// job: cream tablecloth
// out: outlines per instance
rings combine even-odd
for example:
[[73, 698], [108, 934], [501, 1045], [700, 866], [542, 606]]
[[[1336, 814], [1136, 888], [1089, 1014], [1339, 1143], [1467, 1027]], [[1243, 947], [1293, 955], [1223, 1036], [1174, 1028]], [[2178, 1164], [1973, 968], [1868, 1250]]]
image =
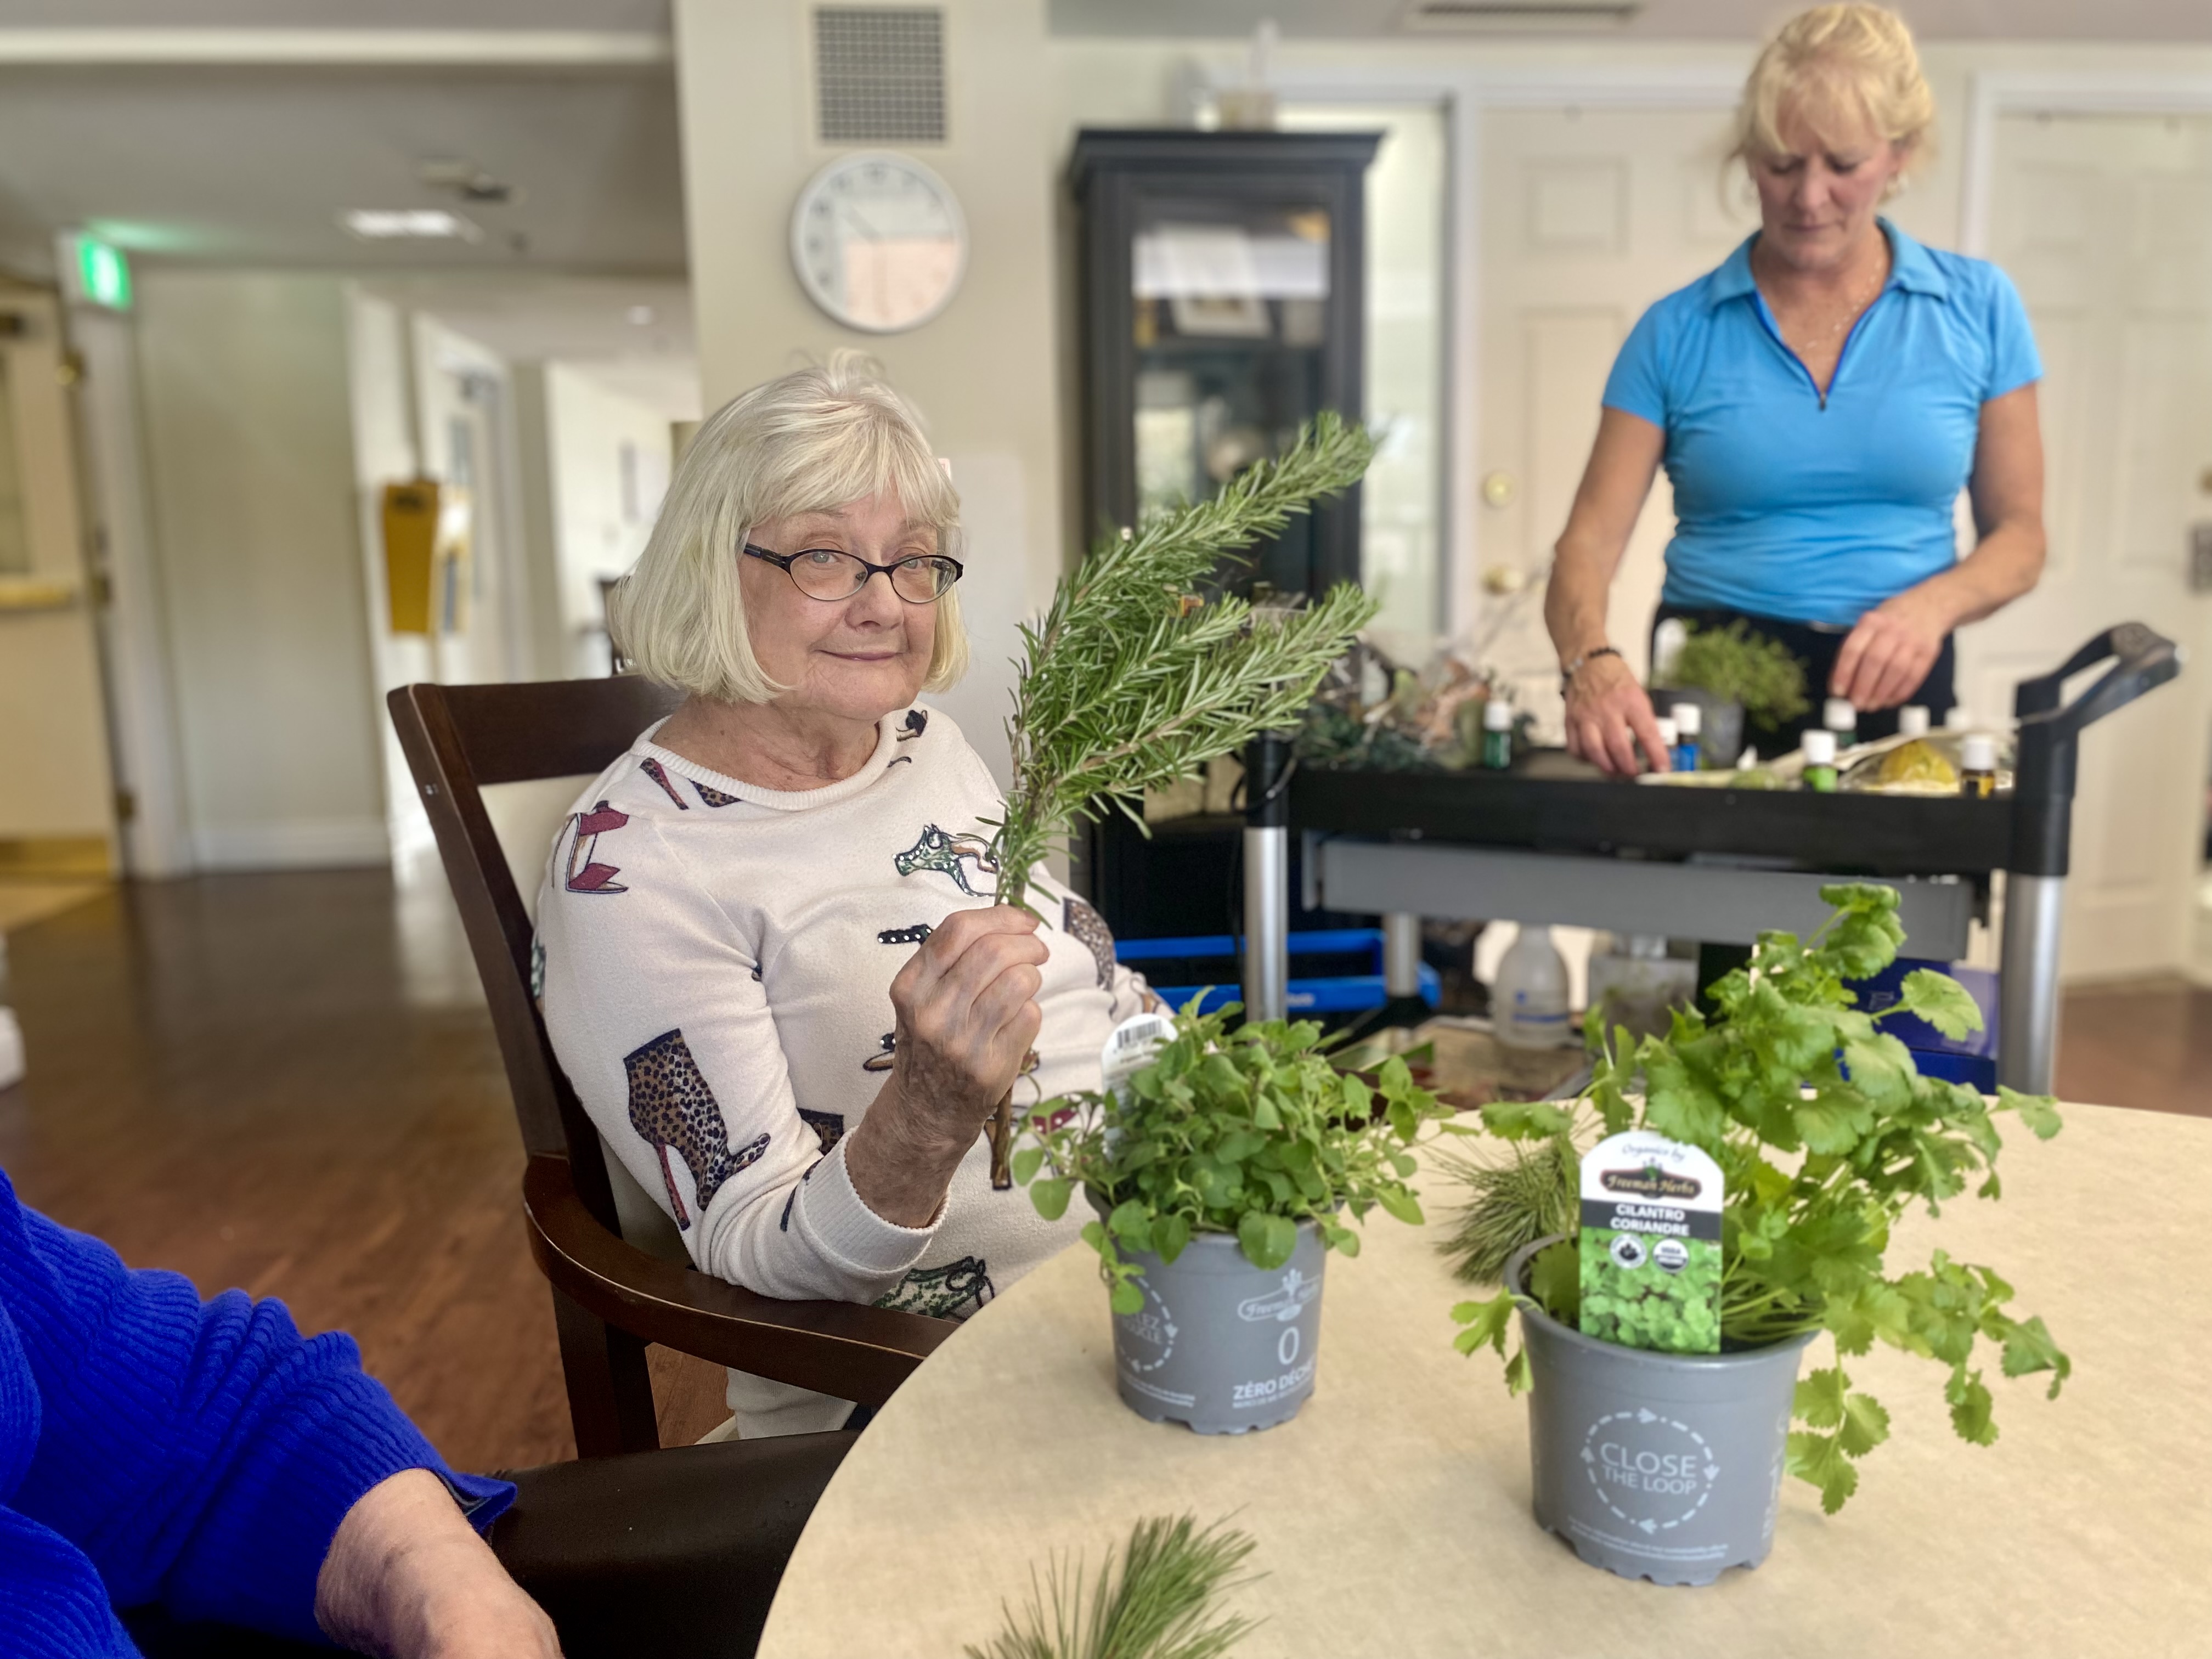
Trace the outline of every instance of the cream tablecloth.
[[1235, 1510], [1267, 1577], [1237, 1598], [1266, 1621], [1237, 1656], [1528, 1656], [1529, 1659], [1966, 1656], [2204, 1659], [2212, 1650], [2212, 1121], [2072, 1106], [2063, 1134], [2047, 1145], [2008, 1129], [2002, 1204], [1961, 1200], [1940, 1224], [1911, 1222], [1890, 1258], [1894, 1271], [1937, 1244], [2005, 1274], [2072, 1355], [2076, 1372], [2057, 1402], [2043, 1399], [2044, 1379], [2003, 1380], [1989, 1360], [2002, 1438], [1989, 1449], [1959, 1442], [1948, 1425], [1939, 1367], [1882, 1349], [1850, 1369], [1893, 1413], [1892, 1440], [1865, 1460], [1859, 1493], [1838, 1517], [1822, 1517], [1811, 1487], [1788, 1481], [1772, 1555], [1705, 1589], [1662, 1589], [1589, 1567], [1531, 1520], [1525, 1403], [1508, 1400], [1494, 1357], [1459, 1358], [1447, 1310], [1461, 1295], [1431, 1246], [1437, 1232], [1370, 1217], [1362, 1257], [1330, 1259], [1316, 1395], [1290, 1425], [1243, 1437], [1206, 1437], [1139, 1419], [1114, 1395], [1109, 1316], [1089, 1252], [1072, 1249], [985, 1308], [903, 1387], [855, 1446], [814, 1513], [784, 1579], [759, 1650], [763, 1659], [949, 1656], [987, 1638], [1052, 1551], [1103, 1552], [1142, 1516], [1191, 1510], [1204, 1522]]

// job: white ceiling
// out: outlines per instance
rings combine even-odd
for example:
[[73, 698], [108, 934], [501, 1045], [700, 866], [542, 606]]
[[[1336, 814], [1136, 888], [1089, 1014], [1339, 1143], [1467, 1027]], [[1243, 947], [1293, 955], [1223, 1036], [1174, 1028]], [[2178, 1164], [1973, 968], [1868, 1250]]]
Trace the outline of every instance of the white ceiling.
[[665, 33], [670, 23], [670, 0], [0, 0], [0, 28], [177, 27], [529, 29], [642, 30]]
[[700, 418], [700, 392], [689, 285], [673, 280], [467, 274], [442, 276], [372, 277], [363, 283], [369, 293], [425, 313], [509, 362], [558, 361], [677, 421]]
[[[1238, 36], [1249, 34], [1263, 19], [1273, 18], [1285, 38], [1398, 35], [1408, 0], [1048, 0], [1052, 33], [1072, 36]], [[2091, 40], [2212, 43], [2212, 4], [2206, 0], [1902, 0], [1899, 8], [1922, 39]], [[1641, 13], [1626, 25], [1544, 28], [1517, 23], [1510, 29], [1514, 39], [1549, 33], [1579, 38], [1757, 40], [1799, 6], [1786, 0], [1646, 0]]]
[[[161, 65], [86, 67], [0, 64], [0, 261], [29, 275], [46, 270], [55, 230], [91, 225], [142, 258], [348, 270], [416, 268], [680, 274], [685, 267], [679, 147], [672, 73], [665, 64], [522, 68]], [[432, 206], [457, 207], [487, 233], [476, 243], [362, 243], [339, 228], [342, 209]], [[465, 159], [520, 190], [508, 204], [459, 204], [416, 179], [419, 165], [435, 159]], [[125, 0], [7, 0], [0, 29], [33, 11], [109, 13], [133, 9]], [[380, 12], [514, 13], [521, 0], [385, 0]], [[658, 8], [645, 0], [544, 0], [530, 12], [635, 15]], [[278, 0], [225, 0], [224, 11], [273, 12]]]

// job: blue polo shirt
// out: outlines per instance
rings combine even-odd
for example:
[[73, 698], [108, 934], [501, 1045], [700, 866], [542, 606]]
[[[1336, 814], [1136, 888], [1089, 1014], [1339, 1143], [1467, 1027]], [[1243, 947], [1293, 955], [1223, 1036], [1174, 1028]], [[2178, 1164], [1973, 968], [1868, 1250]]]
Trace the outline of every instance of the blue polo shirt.
[[1663, 601], [1685, 607], [1729, 609], [1795, 622], [1848, 625], [1883, 600], [1951, 566], [1956, 556], [1953, 507], [1972, 470], [1981, 404], [2041, 377], [2042, 369], [2020, 295], [2002, 270], [1984, 261], [1927, 248], [1882, 219], [1893, 255], [1888, 283], [1850, 333], [1826, 399], [1784, 341], [1751, 272], [1749, 238], [1717, 270], [1652, 305], [1630, 334], [1608, 378], [1602, 402], [1660, 426], [1679, 526], [1667, 550]]

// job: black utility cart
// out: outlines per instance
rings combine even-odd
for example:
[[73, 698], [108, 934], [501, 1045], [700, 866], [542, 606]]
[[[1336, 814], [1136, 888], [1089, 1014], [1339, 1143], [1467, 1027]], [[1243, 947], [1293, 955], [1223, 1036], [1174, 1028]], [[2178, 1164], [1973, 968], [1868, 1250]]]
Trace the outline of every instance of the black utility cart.
[[[1999, 1079], [2017, 1090], [2048, 1092], [2054, 1065], [2059, 933], [2080, 732], [2178, 673], [2181, 654], [2173, 642], [2137, 623], [2099, 635], [2056, 671], [2017, 687], [2018, 755], [2013, 793], [1987, 799], [1634, 785], [1627, 781], [1541, 776], [1543, 752], [1505, 772], [1383, 771], [1295, 767], [1282, 738], [1265, 738], [1251, 750], [1245, 848], [1245, 1003], [1265, 1017], [1280, 1016], [1286, 981], [1289, 837], [1301, 836], [1303, 902], [1310, 908], [1383, 913], [1393, 994], [1413, 991], [1421, 917], [1559, 922], [1746, 946], [1766, 928], [1813, 929], [1827, 915], [1817, 890], [1837, 878], [1877, 878], [1894, 884], [1914, 955], [1945, 960], [1966, 955], [1969, 921], [1987, 913], [1992, 873], [2007, 872], [2001, 939]], [[2059, 706], [2064, 681], [2110, 659], [2114, 665], [2070, 705]]]

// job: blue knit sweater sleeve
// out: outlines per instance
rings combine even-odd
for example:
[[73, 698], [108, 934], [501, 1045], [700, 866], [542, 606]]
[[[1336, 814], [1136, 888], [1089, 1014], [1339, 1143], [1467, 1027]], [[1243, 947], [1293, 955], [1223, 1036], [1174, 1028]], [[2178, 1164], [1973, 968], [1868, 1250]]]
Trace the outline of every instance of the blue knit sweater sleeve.
[[28, 1378], [37, 1437], [26, 1464], [0, 1443], [0, 1574], [14, 1571], [15, 1552], [4, 1547], [11, 1524], [46, 1529], [88, 1560], [118, 1608], [158, 1601], [182, 1620], [218, 1620], [313, 1640], [314, 1582], [340, 1520], [357, 1499], [388, 1475], [416, 1467], [439, 1473], [481, 1527], [512, 1501], [511, 1486], [453, 1474], [362, 1365], [356, 1344], [342, 1334], [302, 1339], [283, 1304], [228, 1291], [204, 1304], [189, 1281], [174, 1273], [128, 1270], [107, 1246], [22, 1209], [0, 1174], [0, 1322], [13, 1324], [14, 1345], [0, 1340], [0, 1395]]

